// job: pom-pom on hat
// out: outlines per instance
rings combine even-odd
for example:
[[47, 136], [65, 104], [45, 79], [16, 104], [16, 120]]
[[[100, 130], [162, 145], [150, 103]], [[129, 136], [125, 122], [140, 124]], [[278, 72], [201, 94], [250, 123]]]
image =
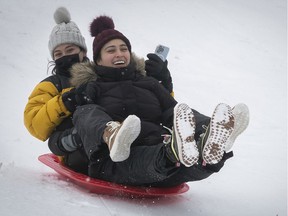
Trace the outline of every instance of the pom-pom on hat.
[[86, 48], [85, 40], [80, 31], [77, 25], [72, 21], [71, 22], [71, 17], [69, 11], [64, 7], [59, 7], [54, 13], [54, 19], [57, 25], [54, 27], [50, 35], [48, 46], [52, 59], [53, 57], [53, 53], [55, 48], [60, 45], [62, 44], [69, 43], [74, 44], [80, 47], [84, 50], [87, 51], [87, 46]]
[[113, 20], [110, 17], [106, 16], [99, 16], [93, 20], [90, 26], [90, 32], [92, 37], [95, 37], [93, 43], [93, 58], [94, 62], [96, 62], [99, 56], [101, 50], [104, 45], [108, 42], [114, 39], [119, 39], [123, 40], [126, 44], [130, 53], [131, 53], [131, 45], [129, 40], [120, 32], [114, 29], [115, 28]]

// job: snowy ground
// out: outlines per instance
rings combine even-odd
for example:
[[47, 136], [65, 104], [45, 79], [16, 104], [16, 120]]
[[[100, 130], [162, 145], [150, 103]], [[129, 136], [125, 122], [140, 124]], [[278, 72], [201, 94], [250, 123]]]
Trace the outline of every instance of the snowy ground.
[[[57, 215], [103, 215], [125, 216], [140, 215], [196, 215], [212, 215], [283, 216], [287, 215], [287, 73], [287, 3], [283, 0], [153, 0], [138, 1], [132, 0], [107, 1], [88, 0], [84, 1], [60, 0], [43, 1], [27, 0], [20, 5], [18, 0], [0, 0], [0, 48], [0, 66], [1, 70], [0, 91], [1, 108], [0, 117], [0, 138], [0, 216]], [[88, 27], [93, 18], [101, 14], [106, 14], [113, 17], [118, 30], [122, 31], [131, 41], [133, 51], [144, 57], [160, 43], [170, 46], [169, 64], [174, 80], [176, 98], [205, 114], [210, 115], [218, 102], [225, 102], [232, 105], [244, 101], [250, 108], [251, 120], [248, 130], [236, 141], [234, 149], [235, 157], [227, 162], [221, 172], [203, 181], [189, 183], [190, 191], [178, 197], [147, 200], [130, 200], [88, 193], [68, 182], [59, 180], [56, 173], [37, 161], [38, 155], [49, 152], [47, 144], [37, 140], [28, 133], [23, 124], [23, 111], [29, 95], [36, 84], [47, 76], [47, 63], [50, 58], [47, 46], [49, 35], [54, 25], [53, 13], [57, 6], [66, 6], [70, 11], [73, 19], [80, 27], [87, 40], [87, 46], [91, 48], [92, 40], [89, 35]]]

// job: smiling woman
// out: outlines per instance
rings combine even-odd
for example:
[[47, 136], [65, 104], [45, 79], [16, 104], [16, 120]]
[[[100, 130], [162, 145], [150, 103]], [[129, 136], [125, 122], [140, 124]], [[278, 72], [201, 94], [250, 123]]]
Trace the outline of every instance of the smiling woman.
[[105, 44], [104, 46], [101, 50], [101, 51], [96, 63], [103, 66], [119, 68], [128, 66], [130, 62], [131, 54], [125, 42], [120, 39], [114, 39]]

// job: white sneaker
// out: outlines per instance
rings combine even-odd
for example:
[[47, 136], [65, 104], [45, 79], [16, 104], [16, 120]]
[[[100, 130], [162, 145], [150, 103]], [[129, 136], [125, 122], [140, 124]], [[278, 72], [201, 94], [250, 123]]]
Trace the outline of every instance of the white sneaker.
[[234, 117], [231, 109], [229, 105], [222, 103], [218, 104], [213, 113], [208, 127], [205, 134], [202, 138], [201, 146], [203, 146], [202, 156], [204, 161], [208, 164], [217, 164], [222, 159], [226, 147], [226, 143], [233, 131], [234, 127]]
[[249, 121], [249, 111], [248, 106], [242, 103], [240, 103], [236, 105], [235, 106], [232, 110], [232, 112], [234, 116], [234, 129], [231, 135], [227, 141], [226, 143], [225, 152], [229, 152], [231, 149], [234, 143], [236, 138], [248, 127]]
[[133, 115], [129, 115], [121, 124], [119, 122], [113, 121], [108, 122], [106, 125], [107, 126], [104, 131], [103, 138], [103, 139], [107, 144], [110, 151], [110, 157], [112, 161], [116, 162], [120, 162], [125, 160], [129, 157], [130, 153], [130, 147], [131, 145], [139, 135], [141, 130], [141, 125], [140, 120], [137, 116]]
[[199, 153], [194, 136], [195, 134], [195, 126], [196, 128], [195, 118], [192, 110], [188, 105], [184, 104], [177, 104], [174, 108], [173, 134], [173, 140], [175, 143], [171, 146], [176, 148], [178, 149], [173, 150], [176, 156], [175, 152], [177, 152], [179, 159], [180, 163], [181, 163], [187, 167], [189, 167], [193, 165], [198, 162], [199, 157]]

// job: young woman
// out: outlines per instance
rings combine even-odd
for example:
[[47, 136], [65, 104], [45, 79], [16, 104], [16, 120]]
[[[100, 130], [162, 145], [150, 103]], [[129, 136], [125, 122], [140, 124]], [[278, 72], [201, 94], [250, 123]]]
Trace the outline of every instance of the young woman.
[[[55, 66], [52, 71], [52, 75], [43, 80], [37, 84], [29, 97], [24, 113], [24, 123], [29, 132], [35, 137], [40, 140], [45, 141], [49, 138], [48, 144], [51, 151], [55, 154], [60, 156], [64, 156], [65, 162], [69, 167], [77, 171], [86, 173], [87, 167], [87, 158], [81, 147], [82, 141], [73, 128], [72, 115], [77, 105], [76, 100], [81, 100], [82, 94], [82, 89], [74, 89], [69, 80], [70, 76], [69, 68], [76, 63], [89, 61], [86, 55], [87, 51], [85, 40], [76, 24], [71, 19], [70, 13], [66, 8], [60, 7], [54, 12], [54, 19], [57, 24], [51, 32], [48, 45], [51, 56], [53, 60], [52, 62]], [[167, 62], [162, 62], [160, 58], [153, 54], [149, 54], [149, 58], [146, 62], [145, 66], [148, 74], [156, 77], [161, 81], [170, 92], [172, 92], [172, 82], [169, 70], [167, 68]]]
[[[28, 131], [35, 137], [40, 140], [45, 141], [53, 134], [60, 136], [63, 132], [68, 133], [73, 126], [72, 121], [72, 114], [76, 108], [71, 105], [70, 97], [76, 94], [69, 81], [70, 75], [69, 70], [73, 64], [89, 60], [86, 55], [87, 51], [85, 40], [76, 24], [71, 19], [69, 11], [65, 8], [61, 7], [56, 10], [54, 14], [54, 18], [57, 24], [52, 30], [49, 38], [48, 49], [53, 60], [51, 63], [55, 65], [52, 71], [52, 75], [43, 80], [38, 84], [36, 85], [28, 99], [28, 101], [24, 111], [24, 123]], [[56, 149], [61, 152], [62, 156], [67, 156], [65, 159], [68, 164], [70, 159], [76, 159], [78, 165], [78, 158], [86, 159], [86, 155], [80, 153], [80, 157], [74, 157], [79, 154], [79, 152], [71, 154], [66, 148], [69, 150], [69, 146], [61, 145], [61, 147]], [[56, 150], [54, 146], [49, 146], [52, 152]]]
[[247, 126], [249, 118], [248, 111], [242, 109], [236, 117], [229, 106], [225, 104], [219, 104], [215, 109], [211, 118], [201, 114], [185, 104], [179, 104], [157, 80], [146, 76], [141, 62], [137, 57], [132, 55], [130, 41], [120, 32], [114, 29], [114, 24], [112, 19], [104, 15], [95, 19], [90, 26], [91, 33], [95, 38], [93, 44], [93, 57], [94, 63], [75, 64], [72, 68], [72, 84], [81, 88], [85, 84], [84, 96], [86, 105], [80, 101], [73, 117], [74, 126], [83, 143], [83, 148], [89, 160], [88, 176], [98, 178], [118, 183], [132, 185], [173, 186], [184, 182], [204, 179], [221, 169], [226, 159], [232, 156], [231, 148], [235, 139]]

